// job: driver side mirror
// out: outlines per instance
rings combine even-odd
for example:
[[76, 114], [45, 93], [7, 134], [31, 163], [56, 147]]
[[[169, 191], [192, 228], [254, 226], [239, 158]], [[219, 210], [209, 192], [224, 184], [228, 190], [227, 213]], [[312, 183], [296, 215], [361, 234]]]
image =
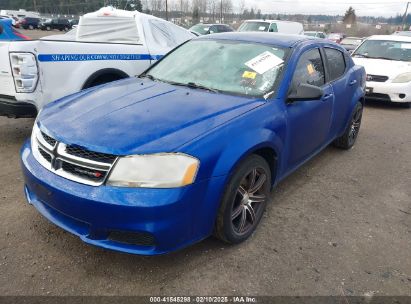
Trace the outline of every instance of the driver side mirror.
[[297, 88], [297, 89], [296, 93], [290, 94], [288, 97], [287, 101], [290, 103], [300, 101], [304, 101], [319, 100], [324, 94], [324, 92], [322, 88], [313, 85], [305, 84], [300, 84]]

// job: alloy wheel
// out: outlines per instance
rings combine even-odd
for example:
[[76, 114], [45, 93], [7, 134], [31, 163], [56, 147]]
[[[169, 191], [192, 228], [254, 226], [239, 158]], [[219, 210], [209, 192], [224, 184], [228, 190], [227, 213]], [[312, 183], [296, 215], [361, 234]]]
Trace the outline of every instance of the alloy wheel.
[[349, 133], [349, 143], [352, 144], [356, 139], [359, 133], [362, 117], [362, 107], [358, 107], [352, 118], [352, 120]]
[[264, 208], [264, 204], [267, 199], [267, 196], [265, 192], [267, 180], [267, 175], [263, 168], [255, 168], [242, 179], [235, 196], [231, 213], [231, 220], [235, 233], [241, 236], [246, 234], [258, 224], [258, 220]]

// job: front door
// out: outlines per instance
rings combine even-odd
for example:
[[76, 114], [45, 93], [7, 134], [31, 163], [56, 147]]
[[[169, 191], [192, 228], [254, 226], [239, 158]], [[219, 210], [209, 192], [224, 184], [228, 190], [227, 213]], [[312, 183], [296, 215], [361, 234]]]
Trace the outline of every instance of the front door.
[[288, 162], [288, 168], [291, 169], [299, 165], [314, 153], [326, 143], [329, 136], [331, 121], [334, 98], [332, 86], [325, 83], [325, 72], [323, 60], [319, 49], [315, 48], [307, 51], [300, 57], [295, 70], [291, 84], [290, 91], [294, 93], [299, 84], [308, 84], [317, 86], [323, 88], [324, 94], [320, 99], [316, 100], [298, 101], [287, 104], [287, 124], [288, 134], [287, 138], [289, 155]]

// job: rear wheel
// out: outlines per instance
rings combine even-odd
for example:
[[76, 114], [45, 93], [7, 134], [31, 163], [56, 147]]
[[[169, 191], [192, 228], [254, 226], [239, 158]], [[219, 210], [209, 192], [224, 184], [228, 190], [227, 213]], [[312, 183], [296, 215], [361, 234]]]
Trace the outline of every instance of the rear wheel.
[[220, 208], [218, 213], [214, 231], [214, 235], [222, 241], [233, 244], [239, 243], [244, 241], [254, 232], [260, 221], [264, 212], [269, 197], [271, 184], [271, 171], [266, 161], [261, 156], [253, 155], [243, 161], [231, 178], [226, 188]]
[[50, 31], [51, 29], [50, 25], [49, 27], [48, 25], [46, 28], [47, 31]]
[[333, 144], [337, 147], [343, 149], [347, 149], [347, 150], [353, 147], [358, 136], [362, 120], [363, 106], [361, 102], [358, 102], [356, 105], [349, 125], [342, 136], [336, 139]]
[[29, 30], [34, 30], [34, 26], [32, 25], [30, 25], [28, 26]]

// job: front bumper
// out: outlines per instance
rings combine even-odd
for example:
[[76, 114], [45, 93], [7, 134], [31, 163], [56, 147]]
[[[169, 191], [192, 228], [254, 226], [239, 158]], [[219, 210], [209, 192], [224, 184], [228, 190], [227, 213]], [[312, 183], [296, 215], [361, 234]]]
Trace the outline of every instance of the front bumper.
[[33, 104], [25, 102], [18, 102], [13, 96], [8, 96], [0, 95], [0, 116], [6, 116], [12, 118], [29, 118], [36, 117], [37, 113], [37, 109]]
[[221, 194], [224, 188], [225, 177], [214, 178], [196, 183], [187, 187], [172, 189], [144, 189], [122, 188], [106, 186], [93, 187], [77, 183], [58, 176], [46, 169], [37, 162], [32, 155], [29, 142], [25, 143], [21, 152], [23, 173], [25, 178], [25, 191], [28, 202], [36, 207], [39, 212], [53, 223], [79, 237], [86, 243], [108, 249], [135, 254], [152, 255], [167, 253], [184, 247], [208, 237], [212, 232]]
[[411, 102], [411, 83], [402, 83], [380, 82], [369, 82], [369, 80], [366, 84], [366, 88], [367, 88], [365, 97], [368, 99], [372, 99], [390, 102], [403, 103], [407, 103]]

